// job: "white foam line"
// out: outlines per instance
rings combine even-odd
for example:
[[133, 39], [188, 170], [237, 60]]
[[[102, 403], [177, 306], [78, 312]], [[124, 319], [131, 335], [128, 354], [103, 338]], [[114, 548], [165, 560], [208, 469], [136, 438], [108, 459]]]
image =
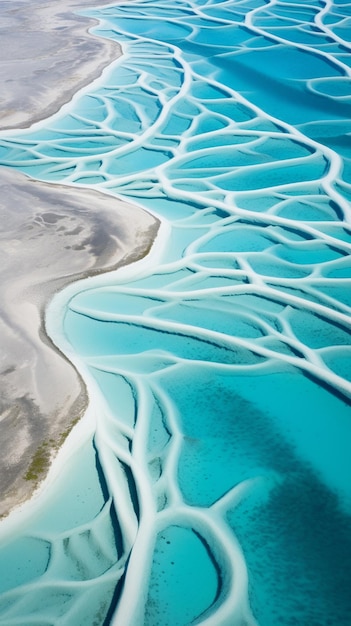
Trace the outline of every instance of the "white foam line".
[[[280, 360], [296, 367], [313, 375], [319, 380], [327, 383], [347, 396], [351, 398], [351, 384], [332, 372], [315, 364], [297, 357], [276, 352], [272, 350], [238, 337], [231, 337], [220, 332], [207, 329], [205, 330], [195, 326], [157, 319], [149, 320], [141, 316], [134, 315], [106, 314], [100, 311], [91, 312], [83, 307], [77, 306], [73, 308], [71, 304], [72, 309], [81, 314], [89, 316], [102, 321], [111, 321], [132, 324], [137, 326], [155, 329], [164, 332], [178, 334], [185, 336], [191, 336], [206, 342], [211, 341], [221, 347], [228, 348], [232, 350], [239, 346], [261, 356]], [[351, 320], [339, 312], [333, 312], [333, 318], [351, 325]], [[309, 308], [323, 315], [324, 306], [309, 303]], [[268, 289], [257, 286], [255, 292], [267, 296]], [[300, 300], [296, 297], [288, 295], [285, 299], [296, 305]], [[247, 285], [244, 285], [245, 289], [241, 290], [246, 294], [248, 293]], [[328, 309], [327, 317], [332, 318], [331, 314]]]
[[[143, 623], [144, 611], [147, 597], [148, 581], [151, 568], [153, 551], [156, 538], [156, 525], [157, 515], [154, 500], [154, 496], [148, 475], [148, 462], [145, 450], [145, 441], [147, 441], [150, 424], [150, 393], [139, 380], [135, 379], [138, 397], [138, 414], [132, 455], [135, 460], [132, 466], [133, 474], [137, 486], [141, 515], [139, 527], [134, 543], [127, 569], [123, 592], [111, 623], [116, 626], [122, 624], [126, 626], [132, 626]], [[161, 392], [163, 406], [167, 406], [167, 418], [171, 421], [172, 408], [167, 397]], [[135, 601], [135, 592], [138, 588], [138, 602]], [[171, 440], [176, 437], [175, 433], [171, 432]]]
[[[57, 578], [56, 580], [41, 578], [40, 583], [40, 587], [43, 592], [47, 590], [48, 592], [53, 588], [59, 591], [65, 592], [88, 589], [87, 590], [101, 580], [102, 585], [108, 580], [113, 582], [118, 580], [117, 576], [123, 575], [124, 569], [117, 566], [113, 566], [97, 578], [85, 580], [73, 580], [75, 579], [66, 580]], [[28, 597], [26, 594], [34, 593], [38, 587], [38, 580], [36, 579], [32, 581], [21, 585], [21, 591], [23, 594], [20, 600], [17, 600], [18, 604], [28, 605]], [[16, 588], [3, 592], [1, 596], [2, 601], [9, 601], [13, 598], [16, 598], [18, 592]], [[21, 617], [14, 618], [13, 617], [14, 623], [18, 623], [19, 620], [22, 625]], [[10, 622], [10, 617], [6, 619], [6, 625]]]
[[[314, 298], [319, 299], [323, 302], [325, 302], [324, 306], [327, 308], [328, 306], [332, 309], [341, 310], [339, 311], [350, 318], [351, 318], [351, 307], [321, 292], [314, 289], [312, 285], [308, 285], [303, 289]], [[322, 286], [328, 285], [329, 281], [326, 279], [322, 279], [316, 280], [317, 284]], [[335, 284], [334, 278], [330, 280], [330, 285]], [[347, 279], [350, 283], [351, 288], [351, 280]]]
[[[179, 460], [182, 448], [184, 437], [179, 425], [179, 417], [175, 406], [169, 397], [162, 389], [158, 382], [153, 381], [151, 384], [155, 394], [160, 399], [165, 410], [165, 415], [167, 415], [167, 427], [171, 436], [167, 446], [167, 456], [163, 463], [162, 474], [159, 481], [159, 487], [165, 487], [165, 493], [167, 500], [167, 507], [179, 505], [182, 501], [181, 491], [175, 478], [179, 464]], [[179, 369], [180, 362], [177, 364]]]
[[203, 509], [183, 505], [160, 512], [157, 519], [157, 528], [159, 533], [169, 525], [178, 525], [184, 528], [193, 529], [207, 542], [220, 569], [222, 577], [222, 593], [218, 600], [211, 615], [201, 620], [202, 626], [238, 626], [244, 621], [250, 626], [256, 626], [256, 621], [250, 612], [248, 598], [248, 576], [246, 564], [241, 548], [233, 533], [221, 517], [217, 515], [215, 509]]
[[315, 18], [315, 23], [320, 29], [320, 30], [326, 34], [328, 38], [332, 39], [336, 42], [341, 45], [345, 48], [351, 50], [351, 45], [348, 41], [343, 39], [333, 32], [327, 25], [323, 23], [323, 18], [328, 15], [329, 11], [331, 14], [334, 7], [334, 2], [331, 0], [325, 0], [325, 7], [320, 9]]
[[[262, 7], [258, 7], [247, 13], [245, 17], [245, 25], [253, 32], [257, 35], [260, 35], [273, 41], [310, 53], [328, 60], [332, 64], [342, 70], [344, 74], [351, 75], [351, 69], [349, 68], [333, 56], [321, 50], [316, 49], [300, 43], [290, 41], [266, 31], [254, 25], [253, 18], [263, 10], [266, 11], [271, 6], [275, 6], [278, 4], [276, 0], [271, 0]], [[332, 39], [344, 45], [344, 40], [337, 38], [331, 30], [329, 35]], [[321, 22], [316, 16], [315, 20], [317, 25], [321, 28], [322, 32], [328, 33], [324, 29], [324, 25], [320, 26]], [[331, 0], [327, 0], [328, 8], [333, 6]], [[309, 9], [312, 6], [307, 5]]]
[[105, 478], [109, 492], [112, 496], [117, 516], [123, 539], [124, 549], [128, 554], [134, 544], [138, 529], [138, 523], [130, 496], [129, 486], [124, 472], [121, 466], [120, 461], [129, 466], [133, 465], [130, 455], [120, 446], [115, 442], [111, 443], [111, 437], [107, 438], [101, 431], [103, 430], [102, 420], [98, 421], [95, 437], [94, 437], [98, 451], [100, 464], [103, 468]]
[[[209, 296], [211, 297], [216, 296], [247, 294], [258, 295], [287, 305], [291, 305], [299, 309], [304, 308], [334, 322], [339, 323], [349, 328], [351, 324], [350, 316], [313, 302], [305, 300], [298, 296], [294, 296], [285, 292], [280, 292], [266, 285], [250, 283], [252, 284], [233, 286], [182, 291], [167, 291], [167, 289], [158, 290], [150, 288], [130, 288], [126, 287], [119, 289], [116, 286], [117, 291], [124, 294], [139, 295], [146, 297], [177, 302], [179, 299], [186, 300], [197, 299]], [[72, 310], [84, 315], [103, 320], [109, 320], [109, 314], [93, 309], [74, 304], [72, 301], [68, 304]], [[111, 319], [114, 319], [114, 315], [118, 316], [117, 321], [127, 320], [136, 323], [138, 319], [140, 324], [149, 323], [147, 319], [139, 316], [127, 316], [124, 318], [115, 314], [111, 314]], [[321, 279], [323, 285], [325, 281]], [[254, 281], [255, 275], [252, 276]]]

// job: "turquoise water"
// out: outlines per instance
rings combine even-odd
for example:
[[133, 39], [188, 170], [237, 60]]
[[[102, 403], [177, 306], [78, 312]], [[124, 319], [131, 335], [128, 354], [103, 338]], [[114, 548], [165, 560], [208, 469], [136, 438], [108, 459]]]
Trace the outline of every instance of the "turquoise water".
[[0, 525], [2, 581], [0, 624], [49, 625], [186, 626], [191, 623], [211, 625], [308, 626], [350, 626], [351, 523], [350, 292], [351, 211], [350, 146], [350, 45], [348, 38], [348, 3], [228, 2], [193, 2], [133, 2], [88, 12], [99, 21], [94, 33], [121, 42], [124, 54], [98, 80], [56, 115], [26, 131], [5, 131], [0, 138], [0, 162], [44, 181], [96, 188], [138, 204], [161, 219], [163, 226], [150, 257], [114, 273], [71, 286], [56, 297], [47, 314], [47, 329], [55, 341], [80, 370], [90, 390], [94, 426], [92, 436], [79, 445], [57, 479], [12, 529]]

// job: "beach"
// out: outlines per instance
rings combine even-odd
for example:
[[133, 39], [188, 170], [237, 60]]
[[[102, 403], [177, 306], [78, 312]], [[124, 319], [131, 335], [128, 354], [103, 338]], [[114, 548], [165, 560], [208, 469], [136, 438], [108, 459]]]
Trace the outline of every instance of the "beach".
[[[158, 229], [158, 222], [143, 210], [99, 192], [61, 186], [53, 186], [28, 179], [21, 173], [1, 167], [0, 174], [1, 195], [0, 208], [1, 272], [2, 297], [0, 317], [2, 343], [0, 420], [1, 428], [0, 480], [0, 516], [4, 516], [17, 505], [29, 498], [46, 475], [52, 461], [71, 428], [84, 413], [88, 402], [86, 387], [72, 366], [46, 335], [44, 320], [46, 306], [54, 294], [70, 282], [116, 268], [141, 257], [148, 251]], [[0, 78], [5, 86], [0, 99], [2, 128], [26, 127], [55, 112], [83, 86], [95, 79], [107, 65], [122, 53], [118, 44], [93, 37], [86, 31], [95, 22], [72, 13], [80, 8], [79, 2], [43, 4], [32, 1], [30, 12], [26, 1], [2, 6], [4, 52], [0, 61]]]
[[1, 2], [1, 27], [2, 55], [0, 65], [0, 78], [2, 85], [2, 92], [0, 97], [1, 117], [0, 128], [25, 128], [59, 110], [62, 105], [70, 100], [73, 94], [99, 76], [104, 68], [122, 53], [119, 44], [89, 35], [88, 30], [95, 22], [75, 13], [84, 7], [102, 5], [106, 2], [89, 0], [83, 3], [76, 0], [64, 0], [63, 2], [43, 3], [38, 0], [31, 0], [29, 8], [27, 0], [19, 0], [15, 6], [10, 2]]

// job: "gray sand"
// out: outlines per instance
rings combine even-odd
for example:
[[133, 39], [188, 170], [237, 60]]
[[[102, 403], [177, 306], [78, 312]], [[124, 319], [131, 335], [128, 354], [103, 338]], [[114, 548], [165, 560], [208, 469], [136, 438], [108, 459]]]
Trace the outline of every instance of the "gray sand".
[[37, 483], [44, 477], [49, 466], [50, 453], [62, 443], [66, 432], [83, 412], [87, 401], [84, 387], [70, 363], [59, 354], [45, 334], [43, 322], [44, 307], [55, 292], [73, 280], [118, 267], [146, 255], [157, 232], [158, 224], [149, 214], [136, 207], [91, 190], [76, 189], [37, 182], [11, 170], [0, 168], [0, 281], [2, 295], [0, 305], [0, 515], [4, 514], [14, 505], [28, 497]]
[[108, 4], [101, 0], [52, 0], [45, 2], [41, 0], [0, 0], [0, 35], [1, 47], [0, 70], [0, 129], [26, 127], [36, 121], [46, 118], [71, 99], [73, 94], [99, 76], [104, 68], [113, 60], [119, 57], [122, 49], [117, 43], [88, 34], [87, 30], [96, 22], [73, 12], [81, 9]]
[[[74, 423], [82, 415], [87, 403], [86, 389], [73, 367], [51, 343], [44, 330], [43, 317], [45, 307], [54, 293], [68, 283], [88, 275], [115, 268], [146, 254], [157, 232], [159, 222], [140, 209], [97, 192], [35, 182], [13, 170], [0, 167], [0, 281], [1, 285], [0, 330], [0, 515], [5, 515], [16, 505], [27, 499], [46, 474], [52, 457]], [[1, 42], [0, 79], [2, 86], [0, 97], [0, 128], [24, 127], [57, 111], [80, 88], [99, 76], [103, 68], [120, 55], [119, 45], [88, 35], [87, 30], [94, 22], [70, 12], [85, 6], [106, 4], [98, 0], [51, 0], [48, 4], [38, 0], [0, 0], [0, 32]]]

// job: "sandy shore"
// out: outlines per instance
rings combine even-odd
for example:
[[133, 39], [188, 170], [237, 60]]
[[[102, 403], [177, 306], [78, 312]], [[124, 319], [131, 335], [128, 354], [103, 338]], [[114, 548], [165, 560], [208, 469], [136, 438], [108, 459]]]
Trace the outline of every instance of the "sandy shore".
[[[55, 292], [74, 280], [115, 268], [144, 256], [149, 249], [158, 229], [158, 221], [140, 209], [97, 192], [35, 182], [12, 170], [0, 168], [0, 280], [1, 284], [0, 325], [1, 341], [0, 364], [0, 516], [6, 515], [13, 507], [29, 498], [36, 486], [46, 475], [54, 453], [59, 448], [72, 426], [83, 413], [87, 404], [87, 394], [83, 383], [72, 366], [57, 350], [45, 334], [43, 320], [45, 307]], [[88, 30], [95, 22], [72, 12], [87, 7], [107, 4], [100, 0], [57, 0], [47, 3], [37, 0], [31, 0], [29, 9], [27, 0], [0, 3], [2, 50], [0, 62], [0, 78], [2, 86], [0, 97], [0, 129], [25, 127], [54, 113], [80, 89], [98, 77], [106, 66], [122, 53], [118, 44], [89, 35]]]
[[60, 109], [62, 105], [70, 100], [73, 94], [99, 76], [104, 68], [121, 54], [121, 47], [114, 42], [93, 36], [86, 31], [96, 22], [73, 12], [93, 6], [102, 6], [108, 3], [102, 0], [52, 0], [47, 3], [40, 0], [16, 0], [16, 2], [0, 2], [0, 28], [1, 44], [0, 77], [1, 88], [0, 99], [0, 129], [22, 128], [47, 117]]
[[63, 443], [65, 436], [86, 408], [87, 399], [84, 385], [69, 362], [54, 347], [44, 331], [43, 317], [45, 306], [56, 291], [74, 280], [113, 269], [144, 256], [148, 251], [158, 229], [158, 222], [143, 210], [96, 191], [45, 184], [31, 180], [17, 172], [0, 168], [0, 280], [2, 296], [0, 306], [1, 353], [0, 358], [0, 515], [6, 514], [12, 507], [28, 498], [36, 486], [46, 475], [53, 452]]

